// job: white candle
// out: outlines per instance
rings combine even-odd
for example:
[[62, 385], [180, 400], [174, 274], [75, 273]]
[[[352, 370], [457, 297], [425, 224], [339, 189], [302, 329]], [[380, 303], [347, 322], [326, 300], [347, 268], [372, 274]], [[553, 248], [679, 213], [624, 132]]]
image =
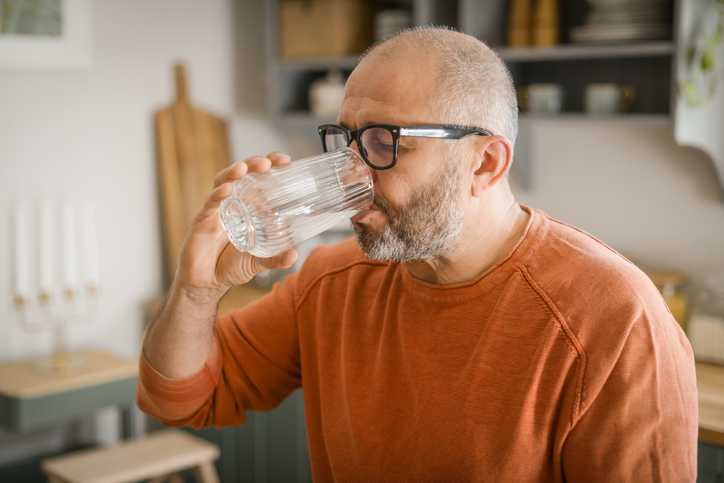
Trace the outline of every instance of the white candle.
[[14, 218], [14, 231], [15, 281], [15, 295], [19, 297], [28, 298], [30, 293], [29, 267], [30, 269], [29, 248], [28, 244], [30, 239], [28, 231], [29, 227], [25, 207], [19, 204], [15, 209]]
[[85, 254], [85, 261], [84, 265], [85, 271], [85, 281], [88, 288], [94, 288], [98, 286], [99, 279], [98, 268], [98, 244], [95, 214], [95, 209], [92, 204], [88, 203], [84, 206], [83, 213], [83, 250]]
[[39, 288], [41, 293], [49, 295], [53, 288], [53, 241], [57, 238], [56, 234], [53, 230], [53, 206], [49, 200], [45, 199], [39, 202], [38, 211], [38, 224], [39, 232], [38, 236], [39, 250]]
[[62, 209], [62, 248], [63, 258], [62, 262], [63, 274], [63, 285], [65, 289], [73, 289], [77, 288], [77, 265], [75, 219], [75, 213], [71, 204], [65, 203]]

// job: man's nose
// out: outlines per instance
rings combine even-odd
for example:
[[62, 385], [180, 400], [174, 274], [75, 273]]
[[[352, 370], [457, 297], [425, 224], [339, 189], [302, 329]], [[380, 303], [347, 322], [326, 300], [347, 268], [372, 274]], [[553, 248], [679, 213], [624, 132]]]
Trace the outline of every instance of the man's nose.
[[378, 170], [377, 170], [370, 168], [370, 171], [373, 184], [373, 191], [377, 191], [378, 175]]
[[[359, 148], [359, 146], [356, 140], [353, 140], [349, 146], [349, 148], [356, 152], [360, 157], [360, 159], [363, 159], [362, 154]], [[378, 170], [371, 168], [368, 164], [367, 166], [371, 174], [373, 185], [376, 185], [378, 178]]]
[[353, 139], [350, 144], [349, 147], [350, 148], [357, 152], [361, 157], [361, 154], [358, 143], [356, 139]]

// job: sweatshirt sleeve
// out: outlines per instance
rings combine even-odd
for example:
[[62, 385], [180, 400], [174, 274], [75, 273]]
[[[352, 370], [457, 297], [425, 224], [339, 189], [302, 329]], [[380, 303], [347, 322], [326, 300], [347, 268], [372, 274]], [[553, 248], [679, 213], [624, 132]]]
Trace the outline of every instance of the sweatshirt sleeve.
[[[690, 346], [682, 331], [668, 318], [657, 324], [644, 315], [632, 325], [618, 359], [605, 382], [587, 409], [574, 425], [563, 446], [563, 469], [567, 482], [694, 482], [696, 478], [698, 411], [695, 366]], [[601, 370], [595, 366], [588, 370]]]
[[142, 354], [140, 361], [137, 401], [142, 410], [171, 426], [190, 426], [196, 428], [238, 425], [244, 423], [246, 410], [270, 410], [282, 402], [292, 391], [301, 386], [301, 377], [298, 334], [295, 313], [294, 291], [298, 274], [293, 274], [275, 285], [270, 293], [249, 305], [218, 318], [215, 324], [215, 337], [210, 354], [205, 364], [196, 374], [184, 379], [169, 379], [154, 369]]

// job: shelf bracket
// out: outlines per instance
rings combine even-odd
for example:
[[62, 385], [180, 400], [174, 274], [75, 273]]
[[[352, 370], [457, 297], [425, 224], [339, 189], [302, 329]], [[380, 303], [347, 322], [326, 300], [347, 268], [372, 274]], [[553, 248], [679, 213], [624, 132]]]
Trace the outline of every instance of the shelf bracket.
[[[705, 22], [711, 19], [711, 13], [719, 9], [719, 22], [724, 22], [724, 5], [717, 1], [703, 2], [696, 0], [679, 0], [678, 5], [678, 24], [675, 31], [677, 38], [675, 80], [676, 94], [674, 98], [674, 138], [677, 144], [698, 148], [710, 157], [718, 174], [721, 198], [724, 203], [724, 72], [721, 67], [724, 63], [724, 48], [720, 43], [713, 48], [713, 72], [706, 73], [701, 53], [695, 47], [705, 45], [708, 41], [705, 33], [707, 29]], [[694, 71], [687, 60], [693, 58]], [[691, 89], [687, 94], [687, 88]]]

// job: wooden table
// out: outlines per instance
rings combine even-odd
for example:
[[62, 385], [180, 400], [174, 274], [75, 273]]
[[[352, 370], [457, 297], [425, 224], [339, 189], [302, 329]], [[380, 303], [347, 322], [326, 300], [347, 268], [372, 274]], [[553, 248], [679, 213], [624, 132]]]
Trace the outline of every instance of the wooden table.
[[724, 367], [712, 364], [697, 362], [697, 375], [699, 395], [699, 439], [703, 442], [724, 447]]
[[0, 427], [18, 432], [30, 431], [86, 416], [106, 407], [117, 406], [121, 409], [121, 432], [124, 440], [132, 435], [132, 409], [134, 405], [137, 379], [137, 360], [122, 358], [105, 351], [84, 350], [69, 353], [79, 364], [55, 368], [41, 365], [37, 359], [32, 359], [0, 363]]

